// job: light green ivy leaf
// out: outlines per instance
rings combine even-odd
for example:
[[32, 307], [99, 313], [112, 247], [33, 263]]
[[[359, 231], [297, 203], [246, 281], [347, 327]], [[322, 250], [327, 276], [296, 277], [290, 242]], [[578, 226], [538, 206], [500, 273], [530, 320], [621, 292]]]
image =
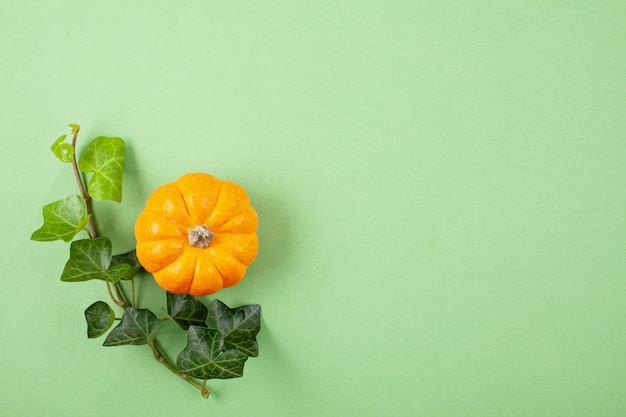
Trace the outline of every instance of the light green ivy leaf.
[[62, 135], [53, 143], [50, 149], [53, 153], [61, 162], [66, 163], [71, 163], [73, 159], [74, 153], [74, 148], [69, 144], [64, 142], [67, 136], [68, 135]]
[[120, 202], [122, 198], [122, 179], [125, 157], [125, 143], [121, 138], [100, 136], [91, 141], [82, 154], [78, 162], [78, 166], [81, 171], [85, 173], [93, 173], [87, 187], [90, 196], [96, 200], [111, 200]]
[[62, 200], [51, 203], [43, 207], [43, 214], [44, 224], [31, 235], [31, 240], [40, 241], [48, 241], [63, 240], [67, 242], [71, 241], [79, 232], [85, 228], [89, 221], [90, 217], [87, 213], [85, 201], [79, 195], [74, 195]]
[[77, 124], [68, 124], [68, 128], [69, 126], [72, 131], [72, 134], [76, 134], [80, 129], [80, 126]]
[[66, 264], [60, 280], [67, 282], [79, 282], [97, 279], [113, 283], [119, 281], [130, 268], [130, 265], [124, 264], [111, 265], [112, 255], [112, 244], [109, 238], [105, 237], [101, 237], [94, 239], [85, 239], [72, 242], [70, 249], [70, 258]]

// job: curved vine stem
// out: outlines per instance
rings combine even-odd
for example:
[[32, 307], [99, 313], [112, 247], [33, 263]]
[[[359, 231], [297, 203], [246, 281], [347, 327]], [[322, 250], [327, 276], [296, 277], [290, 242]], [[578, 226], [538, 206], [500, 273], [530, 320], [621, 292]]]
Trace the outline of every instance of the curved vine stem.
[[111, 285], [109, 282], [106, 282], [107, 291], [108, 291], [110, 298], [115, 302], [113, 303], [118, 304], [118, 301], [120, 300], [116, 300], [112, 292]]
[[203, 398], [209, 398], [210, 392], [206, 387], [207, 380], [203, 380], [203, 382], [199, 382], [199, 381], [186, 375], [179, 373], [175, 365], [174, 365], [169, 361], [165, 357], [161, 352], [158, 347], [154, 339], [150, 344], [154, 357], [158, 362], [164, 365], [167, 369], [199, 390]]
[[113, 287], [117, 295], [118, 301], [116, 304], [120, 306], [121, 308], [125, 308], [129, 305], [128, 304], [125, 300], [124, 296], [121, 292], [120, 287], [117, 283], [113, 283]]
[[135, 283], [135, 279], [134, 275], [131, 279], [131, 305], [132, 307], [136, 307], [136, 298]]
[[[90, 195], [84, 178], [78, 166], [76, 145], [80, 128], [78, 125], [73, 124], [69, 126], [72, 128], [73, 135], [71, 144], [73, 151], [72, 159], [71, 163], [76, 181], [82, 198], [85, 202], [87, 214], [89, 218], [89, 224], [84, 229], [90, 239], [95, 239], [100, 236], [98, 231], [93, 209], [92, 199]], [[170, 371], [199, 390], [202, 398], [209, 398], [211, 392], [206, 388], [207, 380], [198, 380], [187, 375], [180, 373], [174, 364], [167, 359], [159, 348], [155, 338], [149, 345], [156, 361], [162, 364]], [[135, 279], [131, 277], [130, 290], [131, 292], [129, 301], [125, 298], [120, 283], [116, 282], [106, 282], [107, 291], [112, 301], [117, 305], [123, 309], [136, 306], [136, 296]], [[115, 320], [122, 320], [116, 317]]]
[[208, 398], [210, 394], [210, 393], [206, 388], [207, 380], [205, 379], [202, 384], [201, 390], [201, 394], [204, 398]]
[[[89, 219], [89, 227], [84, 227], [90, 239], [94, 239], [99, 237], [92, 205], [92, 199], [87, 190], [85, 182], [78, 167], [76, 155], [76, 144], [80, 127], [77, 125], [71, 125], [73, 131], [72, 146], [73, 150], [72, 165], [76, 181], [82, 197], [85, 202]], [[159, 348], [155, 339], [150, 344], [154, 358], [160, 363], [173, 373], [199, 390], [203, 398], [209, 398], [210, 392], [206, 387], [207, 383], [207, 379], [200, 381], [178, 372], [176, 366], [169, 361], [163, 354]], [[115, 304], [124, 309], [129, 306], [135, 307], [136, 303], [135, 286], [134, 276], [131, 280], [131, 288], [130, 305], [126, 300], [121, 290], [119, 283], [114, 283], [106, 282], [107, 291], [110, 297]]]
[[[124, 309], [128, 306], [116, 282], [112, 285], [109, 282], [106, 282], [107, 290], [109, 294], [110, 297], [115, 304]], [[112, 286], [117, 294], [117, 298], [113, 293], [112, 290]]]
[[[72, 166], [77, 184], [81, 194], [81, 196], [85, 202], [89, 219], [89, 228], [85, 228], [88, 234], [89, 238], [94, 239], [99, 236], [92, 207], [92, 201], [91, 197], [87, 191], [83, 178], [78, 167], [78, 164], [76, 156], [77, 152], [76, 146], [78, 135], [80, 128], [78, 125], [71, 125], [73, 133], [72, 141], [71, 145], [73, 149]], [[113, 287], [117, 295], [117, 299], [113, 294], [111, 290], [111, 285], [107, 281], [107, 289], [111, 298], [114, 303], [122, 308], [126, 308], [128, 304], [124, 297], [118, 284], [119, 283], [113, 283]]]
[[72, 147], [74, 151], [72, 159], [72, 165], [77, 184], [79, 188], [81, 195], [84, 200], [86, 204], [87, 209], [87, 213], [89, 217], [89, 222], [91, 231], [90, 236], [92, 238], [98, 237], [98, 233], [93, 212], [91, 198], [87, 191], [82, 177], [79, 170], [76, 155], [76, 146], [78, 135], [80, 128], [77, 124], [73, 128]]

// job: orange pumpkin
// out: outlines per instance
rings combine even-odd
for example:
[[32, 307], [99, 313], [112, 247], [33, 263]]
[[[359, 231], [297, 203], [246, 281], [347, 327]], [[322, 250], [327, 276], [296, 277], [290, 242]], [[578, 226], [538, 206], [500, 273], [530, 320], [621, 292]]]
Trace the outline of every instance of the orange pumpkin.
[[258, 218], [244, 189], [238, 185], [203, 173], [191, 173], [156, 189], [148, 199], [145, 208], [137, 218], [135, 228], [137, 258], [145, 269], [151, 273], [159, 286], [172, 293], [185, 293], [198, 296], [208, 295], [236, 284], [244, 277], [248, 266], [256, 257], [258, 249], [258, 239], [257, 234]]

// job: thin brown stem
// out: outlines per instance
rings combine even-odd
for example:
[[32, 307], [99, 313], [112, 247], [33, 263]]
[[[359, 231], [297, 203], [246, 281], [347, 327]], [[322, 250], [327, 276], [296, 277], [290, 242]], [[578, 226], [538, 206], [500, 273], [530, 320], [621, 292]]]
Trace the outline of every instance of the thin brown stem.
[[204, 378], [201, 389], [201, 393], [202, 397], [206, 399], [207, 398], [210, 396], [210, 391], [207, 389], [206, 388], [207, 380], [205, 379]]
[[[76, 181], [82, 197], [86, 205], [90, 228], [85, 228], [88, 234], [89, 238], [94, 239], [99, 236], [95, 221], [92, 205], [92, 201], [91, 197], [87, 191], [83, 178], [78, 167], [77, 158], [77, 151], [76, 146], [78, 135], [80, 128], [78, 125], [72, 125], [73, 132], [72, 143], [71, 145], [73, 149], [72, 165]], [[113, 296], [110, 283], [107, 282], [107, 289], [111, 298], [115, 304], [125, 309], [128, 305], [123, 296], [117, 283], [112, 284], [118, 297]]]
[[128, 306], [128, 304], [125, 299], [125, 298], [121, 292], [120, 288], [119, 283], [113, 283], [113, 288], [116, 292], [118, 301], [115, 303], [119, 306], [124, 309]]
[[111, 285], [109, 282], [106, 282], [106, 287], [110, 297], [115, 304], [118, 304], [119, 300], [116, 299], [112, 292]]
[[131, 305], [132, 307], [136, 307], [135, 286], [135, 279], [133, 276], [131, 279]]
[[91, 198], [87, 191], [82, 177], [79, 170], [76, 155], [77, 153], [76, 144], [80, 128], [76, 125], [73, 129], [72, 147], [74, 151], [72, 159], [72, 165], [76, 181], [80, 191], [81, 195], [84, 200], [86, 204], [87, 209], [87, 213], [89, 216], [89, 222], [91, 230], [90, 238], [98, 238], [98, 233], [93, 212]]
[[112, 287], [111, 283], [107, 282], [106, 281], [106, 285], [107, 291], [112, 301], [118, 306], [123, 309], [126, 309], [128, 306], [121, 293], [119, 290], [117, 283], [112, 284], [114, 289], [115, 287], [115, 292], [117, 293], [117, 297], [113, 294]]
[[154, 357], [158, 362], [164, 365], [167, 369], [199, 390], [203, 398], [209, 398], [210, 392], [206, 387], [207, 382], [205, 379], [202, 383], [195, 379], [187, 376], [178, 372], [176, 366], [169, 362], [161, 352], [158, 347], [154, 339], [150, 344]]
[[127, 307], [127, 304], [122, 296], [122, 295], [118, 288], [117, 283], [113, 284], [113, 286], [115, 289], [118, 296], [117, 298], [113, 293], [112, 288], [112, 287], [110, 282], [106, 282], [107, 291], [108, 291], [110, 297], [114, 303], [123, 309]]

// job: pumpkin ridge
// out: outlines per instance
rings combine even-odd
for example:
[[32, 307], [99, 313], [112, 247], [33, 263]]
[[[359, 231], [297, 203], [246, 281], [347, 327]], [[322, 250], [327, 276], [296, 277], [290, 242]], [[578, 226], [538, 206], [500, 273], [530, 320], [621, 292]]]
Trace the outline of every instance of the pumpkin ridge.
[[[216, 233], [225, 234], [229, 234], [238, 235], [251, 233], [256, 231], [257, 227], [253, 227], [249, 224], [252, 213], [248, 212], [247, 213], [244, 208], [239, 214], [235, 215], [229, 220], [221, 224], [214, 227]], [[237, 222], [242, 220], [242, 219], [246, 221], [237, 224]], [[228, 231], [224, 231], [225, 228]]]
[[[220, 200], [223, 188], [223, 181], [219, 181], [219, 188], [212, 206], [210, 212], [206, 213], [205, 220], [205, 224], [211, 223], [213, 222], [209, 222]], [[211, 224], [211, 227], [215, 227], [217, 225]]]
[[219, 188], [214, 202], [209, 213], [208, 212], [205, 218], [205, 222], [209, 222], [208, 221], [217, 206], [222, 194], [223, 187], [223, 183], [221, 180], [219, 183]]
[[174, 219], [167, 217], [161, 213], [153, 209], [146, 209], [146, 211], [152, 213], [156, 215], [162, 219], [171, 223], [181, 228], [182, 231], [186, 233], [186, 232], [188, 228], [187, 226], [175, 221]]
[[215, 269], [217, 271], [217, 275], [219, 276], [221, 281], [220, 286], [222, 288], [224, 287], [224, 283], [225, 281], [223, 273], [220, 271], [218, 263], [214, 263]]
[[196, 270], [198, 263], [196, 258], [194, 256], [193, 258], [194, 266], [191, 270], [191, 276], [189, 280], [188, 279], [189, 285], [187, 286], [187, 290], [186, 288], [185, 293], [189, 293], [191, 288], [196, 274]]
[[[214, 248], [214, 256], [217, 255], [216, 251], [221, 251], [226, 254], [230, 256], [238, 263], [242, 266], [244, 270], [246, 270], [248, 265], [239, 259], [232, 253], [231, 252], [224, 249], [220, 249], [216, 250]], [[214, 264], [218, 273], [222, 279], [222, 285], [223, 287], [226, 281], [224, 277], [224, 272], [220, 269], [220, 265], [223, 268], [222, 264], [218, 262], [214, 262]]]
[[186, 199], [184, 194], [183, 193], [183, 192], [178, 185], [177, 183], [176, 185], [176, 189], [180, 195], [181, 199], [183, 202], [184, 209], [186, 214], [187, 214], [187, 219], [190, 220], [191, 220], [190, 209], [189, 211], [189, 206]]
[[[185, 250], [184, 247], [183, 249], [178, 256], [175, 256], [170, 263], [167, 264], [160, 268], [156, 269], [152, 269], [148, 270], [146, 267], [146, 271], [151, 272], [149, 273], [153, 274], [157, 273], [165, 269], [172, 263], [178, 260], [183, 254]], [[153, 242], [157, 243], [159, 242], [178, 241], [179, 239], [172, 238], [168, 238], [166, 239], [161, 239], [150, 241]]]
[[[215, 211], [219, 204], [222, 197], [223, 184], [228, 182], [236, 187], [241, 188], [238, 184], [232, 183], [228, 181], [223, 181], [220, 186], [214, 206], [212, 211], [207, 221], [212, 218], [211, 226], [217, 229], [224, 226], [237, 217], [245, 213], [245, 203], [236, 208], [239, 210], [231, 212], [227, 218], [223, 218], [219, 219], [219, 221], [213, 218]], [[249, 200], [246, 205], [250, 205]]]
[[[192, 228], [195, 226], [205, 225], [210, 227], [208, 222], [219, 200], [222, 189], [223, 181], [217, 179], [216, 185], [217, 191], [214, 198], [207, 207], [197, 207], [188, 201], [188, 197], [184, 189], [183, 191], [176, 181], [176, 186], [180, 193], [185, 206], [186, 212], [188, 213], [189, 221], [188, 228]], [[179, 180], [185, 177], [183, 175]], [[197, 174], [200, 175], [208, 175], [206, 174]], [[198, 224], [191, 224], [196, 223]]]
[[[220, 245], [219, 239], [213, 247], [217, 246], [219, 251], [220, 250], [227, 253], [243, 265], [246, 266], [250, 265], [251, 262], [246, 262], [245, 258], [246, 256], [246, 252], [240, 252], [233, 250], [229, 250], [233, 248], [224, 247]], [[255, 231], [248, 233], [242, 233], [238, 234], [232, 233], [223, 233], [219, 235], [222, 240], [229, 235], [237, 236], [256, 235]], [[256, 254], [253, 258], [256, 258]], [[244, 257], [244, 259], [241, 258]]]

